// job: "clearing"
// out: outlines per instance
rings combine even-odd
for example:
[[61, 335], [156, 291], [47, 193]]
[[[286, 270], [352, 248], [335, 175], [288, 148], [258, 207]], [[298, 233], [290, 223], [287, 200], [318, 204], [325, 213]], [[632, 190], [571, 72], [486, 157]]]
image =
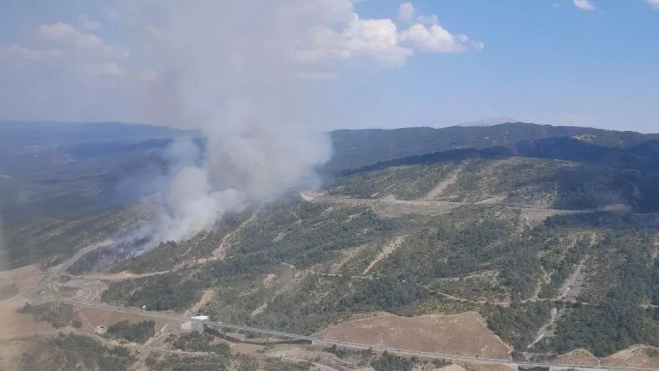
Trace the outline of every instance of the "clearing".
[[47, 322], [36, 322], [31, 314], [23, 313], [19, 313], [13, 308], [9, 308], [0, 310], [0, 338], [7, 338], [31, 335], [41, 333], [50, 333], [54, 328]]
[[362, 273], [362, 275], [366, 275], [375, 265], [390, 255], [399, 247], [406, 237], [407, 236], [398, 236], [391, 241], [384, 245], [382, 249], [375, 258]]
[[423, 197], [423, 200], [434, 200], [443, 193], [449, 187], [455, 184], [458, 180], [458, 176], [464, 167], [460, 167], [453, 172], [447, 179], [442, 180], [429, 192]]
[[577, 349], [568, 353], [560, 355], [556, 357], [552, 360], [553, 363], [562, 364], [569, 364], [590, 365], [595, 366], [599, 365], [599, 360], [591, 353], [585, 349]]
[[38, 285], [40, 281], [44, 276], [44, 274], [38, 265], [30, 265], [10, 270], [0, 272], [0, 285], [9, 285], [14, 283], [21, 292], [27, 289], [32, 288]]
[[659, 349], [653, 347], [638, 345], [616, 353], [602, 360], [602, 365], [607, 366], [630, 367], [646, 368], [659, 369]]
[[418, 351], [486, 358], [509, 359], [512, 348], [502, 341], [488, 329], [484, 320], [477, 312], [467, 312], [459, 315], [428, 315], [409, 318], [388, 314], [367, 318], [348, 321], [320, 332], [318, 336], [334, 340], [376, 345]]

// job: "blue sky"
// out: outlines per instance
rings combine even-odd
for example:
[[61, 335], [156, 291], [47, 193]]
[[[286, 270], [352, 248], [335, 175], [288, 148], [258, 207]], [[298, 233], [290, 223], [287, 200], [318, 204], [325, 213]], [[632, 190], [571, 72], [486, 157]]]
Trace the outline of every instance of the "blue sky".
[[[659, 0], [417, 0], [406, 6], [401, 1], [369, 0], [353, 3], [348, 0], [337, 0], [343, 7], [322, 9], [336, 11], [337, 18], [326, 22], [335, 32], [331, 38], [310, 46], [303, 62], [316, 64], [303, 75], [321, 85], [327, 102], [326, 119], [330, 128], [426, 126], [440, 127], [502, 116], [544, 124], [588, 126], [659, 133]], [[0, 15], [0, 119], [104, 120], [159, 121], [156, 117], [137, 114], [132, 93], [149, 94], [150, 90], [139, 84], [160, 78], [159, 69], [140, 56], [144, 46], [132, 28], [151, 25], [146, 19], [134, 16], [121, 0], [108, 2], [73, 0], [65, 3], [41, 0], [17, 0], [3, 3]], [[391, 36], [397, 38], [396, 45], [379, 43]], [[390, 23], [396, 26], [394, 34], [386, 34]], [[349, 19], [349, 14], [355, 14], [359, 22]], [[371, 37], [371, 30], [384, 38]], [[319, 16], [304, 12], [305, 17]]]

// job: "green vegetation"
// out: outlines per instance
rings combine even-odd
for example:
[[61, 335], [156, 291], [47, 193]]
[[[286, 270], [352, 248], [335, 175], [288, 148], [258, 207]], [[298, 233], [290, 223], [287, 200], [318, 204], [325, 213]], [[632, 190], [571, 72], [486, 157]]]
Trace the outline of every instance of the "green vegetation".
[[171, 335], [175, 338], [172, 342], [173, 347], [184, 351], [216, 353], [221, 355], [228, 356], [230, 355], [230, 349], [228, 345], [224, 343], [218, 344], [213, 344], [214, 337], [207, 333], [194, 332], [184, 334], [178, 337]]
[[164, 242], [154, 249], [136, 257], [117, 264], [110, 268], [110, 272], [115, 273], [126, 271], [138, 274], [163, 271], [172, 269], [178, 265], [201, 257], [205, 257], [209, 255], [219, 246], [222, 239], [227, 232], [235, 229], [249, 217], [250, 213], [244, 213], [236, 215], [228, 215], [223, 219], [221, 227], [217, 230], [200, 233], [188, 240], [177, 243], [173, 241]]
[[158, 371], [168, 371], [172, 370], [183, 371], [224, 371], [228, 370], [243, 371], [256, 371], [260, 369], [258, 359], [252, 356], [241, 354], [233, 356], [228, 351], [224, 352], [212, 354], [186, 355], [176, 354], [159, 356], [153, 351], [145, 361], [145, 363], [149, 370]]
[[[574, 246], [568, 248], [566, 252], [559, 248], [552, 250], [540, 260], [543, 267], [551, 269], [552, 274], [550, 282], [543, 285], [539, 294], [539, 298], [553, 298], [557, 297], [559, 290], [562, 286], [567, 278], [573, 273], [579, 263], [580, 264], [591, 245], [589, 239], [584, 237], [580, 240], [574, 242]], [[560, 243], [556, 245], [560, 246]]]
[[130, 279], [125, 281], [113, 282], [106, 291], [102, 294], [102, 300], [107, 302], [124, 303], [127, 305], [139, 307], [146, 306], [147, 310], [174, 310], [181, 311], [187, 308], [193, 303], [200, 299], [202, 288], [207, 287], [207, 283], [192, 278], [187, 280], [182, 279], [185, 277], [184, 272], [178, 272], [137, 279]]
[[[377, 199], [392, 195], [401, 200], [418, 200], [442, 183], [446, 186], [434, 199], [465, 203], [430, 215], [381, 216], [382, 204], [404, 209], [405, 204], [376, 200], [378, 207], [371, 209], [366, 202], [306, 202], [291, 193], [278, 202], [263, 205], [256, 211], [234, 216], [221, 227], [183, 242], [169, 242], [146, 254], [114, 266], [111, 270], [141, 273], [168, 270], [190, 260], [208, 256], [226, 236], [227, 258], [166, 274], [112, 283], [102, 300], [157, 310], [185, 310], [200, 299], [203, 290], [214, 290], [214, 297], [200, 310], [219, 320], [305, 334], [310, 334], [364, 312], [385, 311], [408, 316], [430, 313], [457, 313], [476, 309], [486, 317], [489, 328], [519, 351], [525, 351], [541, 326], [549, 321], [553, 306], [561, 313], [552, 333], [531, 349], [551, 354], [583, 347], [603, 356], [634, 343], [657, 344], [659, 316], [649, 305], [659, 305], [659, 265], [653, 239], [659, 224], [652, 212], [659, 210], [659, 175], [655, 144], [643, 135], [574, 128], [557, 128], [512, 124], [489, 128], [446, 128], [453, 137], [437, 138], [435, 129], [414, 129], [392, 132], [336, 132], [341, 153], [324, 170], [336, 174], [346, 169], [354, 169], [327, 182], [325, 191], [330, 195]], [[558, 302], [558, 292], [581, 262], [578, 303]], [[202, 335], [180, 338], [177, 348], [216, 352]], [[579, 213], [551, 217], [542, 223], [539, 208], [572, 209]], [[408, 362], [386, 355], [376, 367], [405, 369]], [[183, 358], [171, 357], [167, 366], [162, 358], [154, 361], [159, 367], [187, 367]], [[415, 146], [401, 146], [414, 137]], [[447, 204], [438, 202], [430, 206], [439, 208]]]
[[39, 218], [9, 222], [5, 224], [7, 255], [10, 268], [14, 268], [35, 263], [41, 263], [46, 266], [59, 264], [79, 250], [93, 244], [115, 236], [118, 232], [132, 228], [147, 212], [143, 204], [134, 206], [113, 208], [102, 211], [90, 212], [84, 215], [69, 219]]
[[533, 342], [537, 332], [544, 323], [548, 322], [552, 306], [552, 302], [533, 302], [525, 303], [513, 302], [509, 308], [499, 307], [489, 308], [485, 310], [488, 326], [505, 341], [513, 346], [518, 351], [525, 351], [527, 346]]
[[66, 370], [83, 370], [116, 371], [128, 370], [134, 360], [127, 348], [119, 346], [108, 348], [97, 341], [86, 336], [71, 334], [60, 334], [50, 341], [35, 341], [31, 343], [26, 352], [22, 357], [17, 369], [23, 371], [31, 371], [57, 369]]
[[330, 193], [350, 196], [357, 198], [380, 198], [392, 195], [401, 200], [414, 200], [422, 197], [435, 188], [439, 182], [446, 179], [454, 168], [451, 164], [441, 164], [433, 167], [423, 166], [393, 167], [360, 173], [337, 179], [331, 183]]
[[371, 367], [377, 371], [411, 371], [418, 362], [418, 359], [414, 358], [409, 359], [393, 355], [385, 351], [382, 355], [375, 360], [371, 362]]
[[[509, 123], [487, 127], [450, 127], [437, 129], [429, 128], [409, 128], [390, 130], [339, 130], [331, 133], [335, 152], [333, 159], [323, 170], [330, 173], [339, 173], [347, 169], [354, 169], [380, 162], [414, 156], [422, 157], [426, 154], [461, 149], [482, 149], [492, 147], [509, 147], [521, 142], [526, 145], [527, 152], [538, 155], [547, 155], [551, 148], [533, 148], [530, 141], [544, 142], [552, 138], [580, 145], [576, 152], [581, 151], [583, 155], [597, 156], [596, 152], [597, 148], [632, 149], [640, 147], [644, 143], [657, 139], [658, 135], [646, 135], [630, 132], [620, 132], [578, 127], [558, 127], [520, 123]], [[563, 152], [557, 151], [560, 155], [570, 148], [563, 144]], [[571, 141], [572, 137], [580, 138]]]
[[130, 342], [143, 343], [155, 335], [155, 322], [153, 321], [146, 320], [135, 324], [123, 321], [108, 326], [106, 334], [112, 337], [125, 339]]
[[312, 364], [308, 362], [301, 362], [297, 363], [291, 362], [286, 362], [281, 360], [271, 359], [266, 359], [265, 365], [264, 367], [264, 371], [306, 371], [311, 370]]
[[653, 308], [643, 309], [640, 304], [648, 302], [656, 289], [653, 285], [653, 272], [652, 255], [655, 250], [653, 236], [646, 232], [623, 231], [610, 231], [595, 248], [600, 255], [606, 254], [610, 260], [617, 254], [623, 261], [614, 271], [608, 271], [612, 287], [598, 305], [578, 305], [570, 308], [557, 325], [557, 335], [545, 346], [558, 352], [564, 352], [580, 347], [586, 348], [598, 356], [605, 356], [635, 344], [659, 345], [659, 311]]
[[[187, 356], [174, 354], [163, 357], [161, 359], [151, 356], [144, 361], [149, 370], [158, 371], [168, 371], [172, 370], [181, 371], [227, 371], [232, 362], [229, 357], [216, 355], [210, 356]], [[249, 369], [251, 371], [257, 369]]]
[[32, 305], [27, 303], [18, 311], [21, 313], [31, 314], [36, 321], [45, 321], [51, 323], [56, 328], [60, 328], [68, 326], [72, 326], [78, 328], [82, 327], [82, 324], [78, 318], [71, 305], [61, 303], [52, 302], [38, 305]]

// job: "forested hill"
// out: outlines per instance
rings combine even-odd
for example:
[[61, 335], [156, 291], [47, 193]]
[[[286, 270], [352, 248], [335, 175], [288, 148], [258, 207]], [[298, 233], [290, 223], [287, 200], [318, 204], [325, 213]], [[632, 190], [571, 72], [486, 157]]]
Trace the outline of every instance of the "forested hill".
[[628, 149], [653, 140], [659, 140], [659, 134], [644, 134], [633, 132], [625, 132], [579, 127], [568, 127], [532, 124], [518, 122], [485, 127], [464, 127], [456, 126], [436, 129], [427, 127], [407, 128], [388, 130], [338, 130], [331, 133], [334, 149], [334, 156], [330, 163], [324, 168], [324, 172], [335, 173], [400, 158], [458, 149], [483, 149], [491, 147], [509, 147], [524, 141], [534, 141], [552, 138], [573, 138], [596, 146], [620, 149]]

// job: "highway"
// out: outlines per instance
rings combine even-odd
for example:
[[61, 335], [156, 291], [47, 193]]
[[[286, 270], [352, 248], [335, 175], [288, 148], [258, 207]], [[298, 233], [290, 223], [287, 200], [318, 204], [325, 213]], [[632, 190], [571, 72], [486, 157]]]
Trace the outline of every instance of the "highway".
[[[345, 341], [332, 340], [314, 336], [294, 334], [278, 331], [212, 321], [206, 321], [205, 324], [212, 327], [235, 330], [288, 339], [301, 340], [306, 340], [316, 344], [323, 344], [362, 349], [369, 349], [418, 357], [484, 364], [495, 364], [508, 366], [515, 369], [519, 366], [526, 367], [548, 367], [553, 370], [576, 368], [584, 370], [610, 370], [633, 371], [644, 371], [657, 370], [649, 368], [604, 366], [588, 366], [573, 364], [556, 364], [536, 362], [526, 362], [503, 359], [484, 358], [408, 350], [384, 346], [356, 343]], [[69, 300], [60, 301], [67, 304], [130, 314], [138, 314], [145, 317], [163, 319], [182, 323], [190, 319], [186, 317], [170, 315], [148, 311], [131, 310], [111, 305], [83, 303]]]

